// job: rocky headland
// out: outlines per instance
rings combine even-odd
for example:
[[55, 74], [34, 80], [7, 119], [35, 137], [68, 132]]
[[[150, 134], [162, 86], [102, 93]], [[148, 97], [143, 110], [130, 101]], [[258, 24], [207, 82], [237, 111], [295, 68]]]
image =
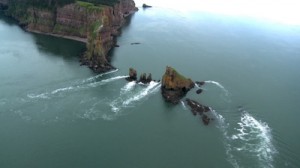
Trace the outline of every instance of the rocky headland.
[[88, 2], [84, 1], [65, 0], [61, 1], [57, 0], [37, 0], [37, 2], [32, 2], [29, 0], [0, 0], [0, 9], [6, 9], [5, 14], [19, 21], [20, 26], [26, 30], [31, 32], [40, 33], [66, 38], [83, 42], [85, 42], [87, 50], [81, 58], [82, 65], [86, 65], [96, 72], [104, 72], [115, 68], [109, 63], [108, 57], [108, 53], [115, 44], [116, 40], [114, 39], [119, 35], [119, 30], [125, 22], [127, 16], [136, 11], [137, 9], [133, 0], [120, 0], [102, 1], [107, 3], [102, 4], [95, 0]]

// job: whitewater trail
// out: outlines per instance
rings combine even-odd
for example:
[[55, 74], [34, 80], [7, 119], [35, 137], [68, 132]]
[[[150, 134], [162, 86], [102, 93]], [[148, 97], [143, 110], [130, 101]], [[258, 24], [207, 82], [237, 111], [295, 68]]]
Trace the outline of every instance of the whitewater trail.
[[81, 82], [83, 84], [88, 82], [93, 81], [100, 77], [102, 77], [106, 75], [114, 73], [118, 71], [118, 69], [111, 71], [105, 73], [99, 74], [95, 76], [85, 79]]
[[204, 82], [208, 84], [213, 84], [217, 86], [221, 89], [223, 90], [227, 97], [228, 95], [229, 97], [229, 93], [227, 89], [222, 85], [218, 82], [210, 80]]
[[[108, 83], [121, 79], [128, 77], [129, 76], [115, 76], [117, 77], [113, 77], [106, 79], [100, 80], [100, 81], [88, 83], [83, 83], [87, 81], [85, 80], [81, 83], [83, 84], [77, 85], [69, 86], [56, 89], [51, 91], [38, 94], [35, 94], [31, 93], [27, 94], [27, 97], [33, 99], [48, 99], [60, 93], [63, 93], [73, 91], [80, 91], [80, 90], [92, 88], [107, 84]], [[108, 73], [107, 73], [105, 74], [110, 74]], [[103, 73], [102, 76], [104, 75]]]
[[[238, 123], [233, 123], [229, 124], [224, 117], [213, 110], [213, 114], [217, 121], [217, 126], [223, 134], [224, 138], [224, 145], [226, 149], [226, 153], [228, 157], [228, 161], [236, 168], [248, 166], [246, 165], [250, 163], [243, 163], [243, 157], [245, 157], [252, 160], [254, 167], [273, 168], [274, 155], [278, 152], [277, 151], [274, 146], [272, 137], [271, 130], [267, 123], [258, 120], [254, 117], [248, 112], [244, 110], [243, 111], [240, 116]], [[233, 128], [232, 125], [236, 125]]]
[[141, 90], [135, 93], [133, 92], [132, 94], [132, 88], [137, 84], [134, 84], [130, 82], [124, 86], [121, 90], [120, 95], [117, 99], [114, 100], [109, 103], [110, 106], [112, 111], [115, 113], [117, 113], [124, 108], [131, 106], [135, 102], [137, 102], [158, 91], [161, 85], [160, 83], [151, 81], [150, 84], [146, 85], [139, 85], [142, 87], [146, 87]]
[[133, 90], [136, 85], [136, 81], [130, 81], [132, 82], [128, 82], [122, 89], [121, 87], [121, 94], [126, 94], [126, 93], [131, 91], [132, 90]]

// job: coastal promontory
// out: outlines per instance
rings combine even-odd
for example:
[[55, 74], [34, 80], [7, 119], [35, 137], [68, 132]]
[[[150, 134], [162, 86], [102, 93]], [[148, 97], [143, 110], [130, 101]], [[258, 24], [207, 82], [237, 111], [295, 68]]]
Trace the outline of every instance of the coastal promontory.
[[28, 31], [67, 38], [87, 43], [86, 44], [86, 51], [81, 60], [83, 65], [87, 65], [96, 72], [104, 72], [113, 69], [108, 60], [108, 54], [115, 43], [115, 37], [119, 34], [119, 30], [124, 23], [127, 16], [133, 13], [137, 9], [133, 0], [81, 0], [83, 1], [67, 0], [0, 0], [0, 7], [5, 10], [4, 13], [8, 16], [12, 17], [18, 21], [21, 27]]

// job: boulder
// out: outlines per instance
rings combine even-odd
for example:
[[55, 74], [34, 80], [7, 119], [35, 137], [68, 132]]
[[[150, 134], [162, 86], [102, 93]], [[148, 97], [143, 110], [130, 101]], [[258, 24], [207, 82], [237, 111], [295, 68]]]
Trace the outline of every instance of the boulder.
[[133, 81], [137, 80], [137, 71], [135, 69], [131, 68], [129, 68], [129, 77], [126, 78], [127, 81]]
[[166, 71], [162, 78], [162, 82], [161, 91], [162, 95], [167, 102], [170, 102], [174, 104], [178, 104], [181, 98], [183, 98], [189, 90], [193, 88], [195, 86], [194, 82], [190, 79], [187, 78], [178, 73], [174, 68], [170, 67], [166, 67]]
[[202, 93], [203, 90], [201, 89], [199, 89], [195, 92], [198, 94]]

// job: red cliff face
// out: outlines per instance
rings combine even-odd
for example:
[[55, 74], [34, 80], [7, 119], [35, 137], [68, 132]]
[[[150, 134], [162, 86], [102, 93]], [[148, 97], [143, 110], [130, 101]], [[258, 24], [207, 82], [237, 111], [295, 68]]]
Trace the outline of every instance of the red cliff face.
[[[123, 0], [111, 7], [106, 7], [101, 10], [101, 17], [98, 16], [96, 20], [90, 21], [95, 23], [92, 25], [97, 25], [93, 27], [88, 32], [88, 42], [87, 47], [88, 49], [85, 55], [84, 59], [84, 63], [88, 64], [93, 70], [101, 72], [106, 71], [112, 67], [108, 62], [106, 58], [107, 54], [114, 44], [114, 36], [118, 33], [118, 29], [122, 26], [125, 21], [125, 17], [132, 13], [132, 12], [137, 10], [133, 1], [131, 0]], [[101, 18], [101, 20], [97, 19]], [[96, 23], [100, 24], [95, 24]]]

